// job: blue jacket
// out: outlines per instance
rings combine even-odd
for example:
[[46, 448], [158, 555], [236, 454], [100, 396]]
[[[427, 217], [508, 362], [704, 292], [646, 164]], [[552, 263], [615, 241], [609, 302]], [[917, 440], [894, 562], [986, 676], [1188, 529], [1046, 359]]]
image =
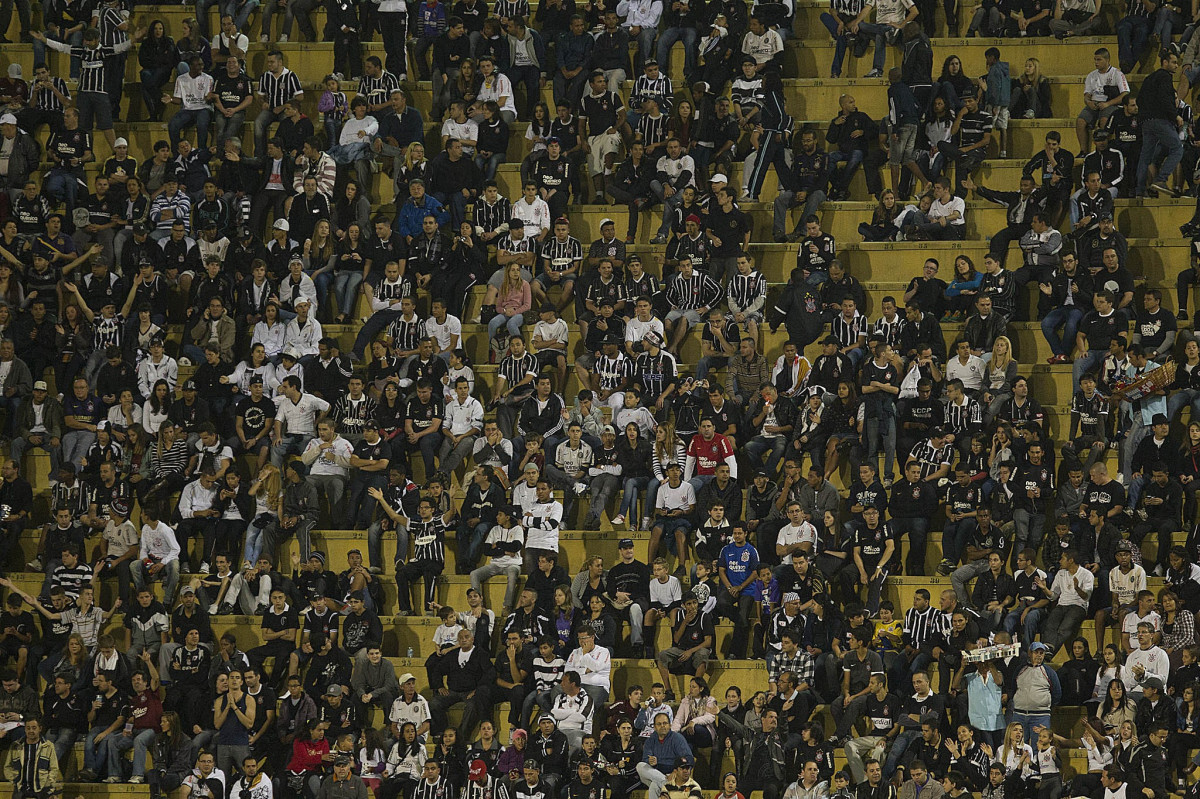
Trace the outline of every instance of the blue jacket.
[[432, 213], [437, 220], [439, 227], [446, 225], [449, 221], [449, 214], [441, 204], [431, 194], [425, 194], [422, 204], [417, 204], [411, 196], [403, 204], [400, 209], [396, 225], [396, 229], [401, 236], [418, 236], [422, 231], [423, 218], [428, 214]]
[[985, 97], [987, 105], [1008, 108], [1011, 101], [1011, 85], [1010, 70], [1008, 62], [998, 61], [988, 69], [986, 77], [987, 90]]
[[580, 67], [586, 67], [589, 62], [595, 39], [590, 34], [586, 32], [577, 37], [569, 31], [565, 31], [559, 34], [557, 46], [557, 59], [559, 67], [573, 69]]
[[671, 731], [661, 742], [656, 733], [652, 734], [644, 740], [642, 761], [648, 763], [651, 756], [657, 759], [654, 768], [663, 773], [668, 774], [675, 768], [675, 763], [680, 757], [693, 755], [690, 747], [685, 738], [679, 732]]
[[982, 274], [972, 269], [969, 279], [956, 279], [951, 282], [946, 291], [946, 296], [959, 296], [962, 291], [969, 290], [978, 291], [982, 281]]

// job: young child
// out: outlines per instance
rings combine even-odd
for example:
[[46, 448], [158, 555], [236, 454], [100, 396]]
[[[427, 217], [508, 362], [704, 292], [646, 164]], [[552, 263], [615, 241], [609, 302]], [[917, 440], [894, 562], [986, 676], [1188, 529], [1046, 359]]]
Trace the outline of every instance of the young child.
[[349, 107], [346, 94], [340, 90], [340, 81], [333, 75], [328, 75], [324, 81], [325, 90], [318, 103], [318, 111], [322, 113], [322, 118], [328, 146], [332, 146], [338, 142], [342, 125], [349, 115]]
[[1053, 740], [1053, 733], [1049, 728], [1038, 726], [1034, 728], [1038, 738], [1033, 763], [1033, 769], [1038, 780], [1038, 796], [1050, 799], [1055, 799], [1061, 794], [1062, 788], [1061, 766], [1057, 750]]
[[694, 568], [695, 578], [692, 583], [691, 590], [697, 597], [700, 603], [700, 609], [702, 613], [710, 613], [715, 607], [721, 588], [713, 562], [700, 558]]
[[1182, 697], [1183, 688], [1200, 680], [1200, 645], [1193, 644], [1186, 647], [1181, 651], [1182, 664], [1179, 668], [1171, 670], [1168, 686], [1168, 693], [1175, 697]]
[[855, 799], [855, 793], [851, 788], [851, 780], [848, 770], [842, 769], [834, 774], [832, 780], [832, 791], [829, 795], [828, 799]]
[[883, 655], [885, 653], [898, 651], [902, 645], [903, 626], [901, 620], [894, 618], [895, 608], [894, 603], [889, 600], [883, 600], [879, 607], [879, 613], [871, 648]]
[[1001, 764], [993, 762], [989, 767], [988, 774], [988, 783], [984, 788], [982, 792], [982, 799], [1005, 799], [1005, 773], [1004, 768]]
[[781, 595], [778, 580], [774, 577], [771, 566], [761, 563], [758, 568], [757, 578], [751, 585], [751, 595], [755, 601], [758, 609], [758, 618], [755, 623], [760, 625], [767, 620], [780, 605]]
[[526, 697], [522, 713], [522, 720], [528, 728], [533, 720], [535, 712], [550, 712], [553, 703], [552, 692], [559, 684], [560, 679], [566, 668], [565, 660], [555, 654], [556, 640], [552, 637], [544, 637], [538, 643], [538, 654], [532, 659], [533, 669], [534, 690]]
[[438, 612], [439, 617], [443, 623], [437, 627], [433, 635], [433, 641], [437, 650], [437, 656], [443, 656], [458, 646], [457, 640], [458, 634], [464, 627], [459, 623], [456, 611], [450, 606], [442, 606]]
[[718, 558], [722, 549], [732, 540], [732, 527], [725, 515], [724, 503], [714, 502], [709, 509], [707, 519], [700, 525], [695, 534], [693, 545], [698, 561], [706, 561], [710, 563]]

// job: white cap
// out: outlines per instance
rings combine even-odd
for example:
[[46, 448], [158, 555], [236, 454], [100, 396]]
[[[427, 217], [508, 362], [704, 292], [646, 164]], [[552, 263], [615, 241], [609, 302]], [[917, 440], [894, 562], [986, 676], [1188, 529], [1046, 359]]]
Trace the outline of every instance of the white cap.
[[0, 125], [9, 124], [16, 125], [17, 121], [16, 117], [10, 113], [4, 113], [0, 118]]
[[287, 219], [277, 219], [274, 223], [273, 228], [277, 230], [290, 231], [290, 225]]
[[727, 184], [728, 180], [727, 176], [721, 173], [715, 173], [710, 179], [710, 183], [719, 184]]
[[128, 141], [122, 137], [118, 137], [114, 142], [113, 147], [128, 146]]
[[13, 63], [9, 65], [7, 73], [9, 78], [14, 79], [23, 79], [23, 70], [21, 64], [17, 63]]

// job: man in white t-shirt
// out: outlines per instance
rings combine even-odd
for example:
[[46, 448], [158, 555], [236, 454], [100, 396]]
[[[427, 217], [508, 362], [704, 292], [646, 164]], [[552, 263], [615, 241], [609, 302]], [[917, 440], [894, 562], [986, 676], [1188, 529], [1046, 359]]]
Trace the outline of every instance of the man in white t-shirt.
[[960, 197], [953, 195], [949, 180], [940, 177], [934, 184], [934, 200], [928, 213], [924, 215], [925, 221], [910, 222], [915, 218], [911, 212], [908, 218], [909, 223], [904, 225], [903, 230], [906, 237], [912, 240], [963, 240], [965, 232], [965, 201]]
[[762, 21], [757, 15], [752, 15], [749, 21], [749, 29], [743, 38], [741, 50], [743, 54], [752, 57], [755, 61], [755, 72], [759, 74], [768, 69], [780, 69], [779, 57], [784, 48], [782, 38], [776, 30], [765, 27]]
[[324, 493], [328, 501], [331, 519], [340, 518], [341, 506], [349, 476], [349, 460], [353, 452], [353, 447], [348, 440], [337, 434], [336, 425], [331, 419], [322, 419], [317, 425], [317, 437], [310, 440], [301, 455], [302, 462], [309, 468], [308, 481], [315, 484], [320, 492]]
[[189, 59], [189, 72], [177, 78], [173, 95], [163, 95], [162, 100], [164, 104], [179, 103], [183, 108], [172, 116], [168, 124], [169, 137], [172, 150], [177, 148], [181, 132], [186, 128], [194, 126], [197, 131], [197, 141], [199, 149], [204, 150], [207, 146], [208, 130], [212, 117], [211, 106], [207, 98], [213, 90], [214, 80], [212, 76], [204, 71], [204, 63], [197, 55]]
[[634, 359], [644, 350], [644, 342], [647, 335], [651, 332], [657, 333], [660, 338], [665, 340], [665, 335], [663, 322], [652, 314], [652, 305], [648, 297], [638, 298], [635, 304], [635, 315], [627, 323], [625, 333], [625, 347], [627, 354]]
[[466, 116], [466, 105], [464, 101], [456, 100], [450, 105], [450, 114], [443, 124], [441, 130], [441, 134], [443, 150], [447, 148], [447, 143], [451, 138], [458, 139], [462, 144], [463, 156], [474, 157], [478, 136], [478, 123]]
[[277, 468], [281, 468], [285, 457], [290, 454], [300, 454], [308, 441], [316, 435], [316, 422], [327, 414], [331, 407], [329, 403], [311, 394], [303, 393], [301, 378], [290, 374], [282, 381], [275, 399], [277, 410], [272, 437], [271, 461]]
[[1111, 64], [1108, 48], [1098, 48], [1093, 57], [1095, 68], [1085, 77], [1084, 94], [1085, 107], [1080, 111], [1076, 120], [1076, 130], [1081, 154], [1090, 151], [1089, 133], [1099, 122], [1115, 114], [1122, 106], [1124, 97], [1131, 91], [1124, 72]]
[[775, 571], [783, 573], [791, 566], [794, 553], [805, 552], [813, 556], [817, 541], [817, 533], [802, 505], [796, 501], [790, 501], [786, 507], [788, 523], [781, 528], [777, 536], [776, 553], [780, 558], [780, 565]]
[[1142, 590], [1137, 593], [1137, 608], [1125, 614], [1122, 621], [1122, 644], [1127, 652], [1132, 652], [1139, 649], [1139, 642], [1138, 629], [1144, 623], [1152, 625], [1152, 638], [1157, 640], [1161, 632], [1161, 617], [1155, 609], [1155, 596], [1150, 590]]
[[448, 363], [450, 354], [460, 346], [462, 327], [460, 319], [448, 313], [445, 299], [438, 298], [433, 300], [431, 307], [432, 315], [425, 323], [426, 333], [433, 339], [435, 347], [435, 353]]
[[[1155, 634], [1152, 623], [1142, 621], [1137, 628], [1138, 647], [1128, 654], [1125, 665], [1128, 676], [1126, 680], [1128, 692], [1132, 702], [1142, 698], [1143, 690], [1155, 679], [1160, 680], [1159, 689], [1169, 681], [1170, 669], [1169, 655], [1155, 643]], [[1131, 678], [1133, 685], [1129, 684]]]

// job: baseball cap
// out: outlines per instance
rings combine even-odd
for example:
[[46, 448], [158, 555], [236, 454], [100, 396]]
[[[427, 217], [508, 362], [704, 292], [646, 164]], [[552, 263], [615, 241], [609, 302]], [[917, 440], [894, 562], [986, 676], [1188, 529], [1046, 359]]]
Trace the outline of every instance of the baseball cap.
[[411, 681], [415, 681], [415, 675], [411, 673], [405, 673], [400, 676], [398, 683], [402, 685], [407, 682]]
[[602, 434], [611, 434], [615, 435], [616, 431], [613, 425], [605, 425], [602, 429]]
[[721, 173], [715, 173], [710, 179], [710, 183], [717, 184], [727, 184], [728, 180], [727, 176]]
[[1148, 677], [1142, 684], [1143, 688], [1153, 688], [1162, 692], [1164, 685], [1162, 680], [1158, 677]]
[[143, 234], [147, 233], [148, 229], [147, 225], [143, 222], [138, 222], [134, 223], [133, 228], [133, 233]]
[[1123, 551], [1126, 552], [1133, 552], [1133, 545], [1131, 541], [1123, 539], [1119, 541], [1116, 547], [1116, 551], [1119, 552]]
[[525, 760], [524, 764], [524, 768], [529, 770], [536, 771], [540, 771], [540, 765], [538, 761], [534, 759], [530, 758]]
[[277, 230], [290, 231], [290, 225], [287, 219], [278, 219], [273, 223], [273, 228]]
[[32, 387], [34, 391], [35, 390], [48, 391], [48, 384], [43, 380], [39, 380], [34, 382]]
[[1030, 651], [1049, 651], [1049, 646], [1041, 641], [1035, 641], [1030, 646]]
[[557, 144], [561, 144], [559, 137], [555, 136], [552, 136], [547, 139], [547, 144], [553, 143]]
[[264, 385], [264, 378], [260, 375], [253, 375], [249, 380], [249, 385]]
[[618, 543], [618, 549], [629, 549], [634, 547], [634, 543], [633, 539], [629, 538], [622, 538]]
[[14, 63], [9, 65], [7, 73], [9, 78], [16, 79], [23, 79], [23, 70], [21, 64], [17, 63]]
[[118, 137], [114, 142], [113, 148], [123, 146], [128, 146], [128, 141], [123, 137]]
[[0, 124], [8, 124], [17, 125], [17, 120], [14, 114], [7, 113], [0, 116]]
[[664, 343], [663, 337], [653, 330], [646, 334], [645, 339], [646, 343], [662, 349]]
[[197, 384], [193, 379], [189, 379], [184, 382], [181, 389], [186, 391], [190, 390], [192, 391], [197, 390]]
[[487, 767], [485, 762], [480, 759], [476, 759], [471, 762], [468, 777], [473, 780], [477, 780], [487, 776]]
[[196, 590], [190, 585], [184, 585], [180, 590], [180, 596], [189, 594], [194, 595]]
[[686, 768], [690, 768], [694, 766], [694, 761], [692, 757], [687, 755], [683, 755], [676, 760], [676, 767]]
[[325, 696], [339, 696], [343, 695], [343, 689], [339, 684], [331, 683], [328, 687], [325, 693]]
[[312, 601], [313, 600], [322, 599], [322, 594], [317, 588], [313, 588], [308, 591], [307, 596], [308, 600]]
[[695, 222], [698, 224], [700, 224], [702, 220], [698, 215], [694, 214], [690, 214], [686, 217], [685, 222]]
[[614, 220], [610, 218], [603, 218], [600, 223], [600, 227], [604, 227], [606, 225], [615, 224]]
[[248, 226], [244, 225], [238, 228], [237, 233], [238, 238], [250, 238], [254, 235], [251, 230]]

